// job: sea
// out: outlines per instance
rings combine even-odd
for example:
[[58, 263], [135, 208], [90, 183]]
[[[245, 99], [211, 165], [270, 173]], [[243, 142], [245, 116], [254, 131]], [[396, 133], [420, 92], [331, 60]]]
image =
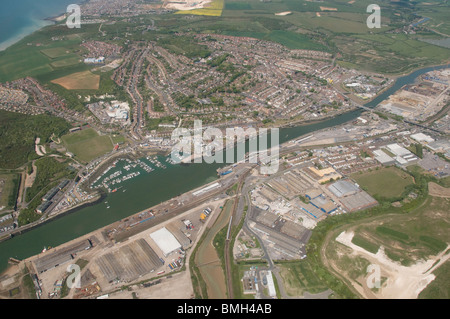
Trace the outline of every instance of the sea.
[[61, 15], [66, 12], [67, 6], [79, 2], [78, 0], [1, 0], [0, 19], [0, 51], [4, 50], [28, 35], [53, 22], [45, 19]]

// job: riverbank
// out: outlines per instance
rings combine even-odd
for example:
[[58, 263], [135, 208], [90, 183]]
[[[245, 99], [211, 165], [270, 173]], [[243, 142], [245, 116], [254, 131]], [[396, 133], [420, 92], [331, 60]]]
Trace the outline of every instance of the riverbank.
[[59, 218], [63, 217], [69, 214], [77, 211], [86, 207], [93, 206], [99, 203], [106, 197], [106, 193], [100, 193], [90, 200], [71, 207], [45, 219], [46, 220], [39, 220], [33, 223], [28, 224], [15, 229], [10, 232], [6, 234], [0, 239], [0, 243], [32, 230], [36, 228], [44, 225]]

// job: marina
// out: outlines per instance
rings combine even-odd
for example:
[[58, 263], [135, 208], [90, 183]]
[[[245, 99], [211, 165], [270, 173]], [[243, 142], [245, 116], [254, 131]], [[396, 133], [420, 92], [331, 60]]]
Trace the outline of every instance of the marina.
[[[147, 157], [135, 160], [131, 160], [127, 158], [120, 158], [116, 160], [109, 166], [90, 184], [90, 189], [96, 189], [103, 188], [109, 193], [114, 193], [122, 187], [121, 184], [126, 181], [133, 179], [142, 174], [148, 174], [152, 172], [156, 169], [165, 169], [168, 167], [163, 164], [157, 156], [147, 156]], [[122, 192], [126, 192], [125, 188]]]

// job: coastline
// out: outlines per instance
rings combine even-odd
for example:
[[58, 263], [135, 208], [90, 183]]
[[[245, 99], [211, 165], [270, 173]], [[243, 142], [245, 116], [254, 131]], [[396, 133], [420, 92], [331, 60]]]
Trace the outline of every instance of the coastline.
[[[51, 22], [43, 20], [36, 20], [36, 23], [33, 25], [26, 28], [21, 32], [20, 32], [16, 35], [2, 42], [0, 42], [0, 52], [2, 52], [6, 50], [14, 45], [18, 43], [27, 37], [40, 30], [52, 24], [51, 23]], [[39, 22], [40, 22], [39, 26], [35, 25]], [[41, 24], [44, 23], [46, 24]]]
[[43, 20], [55, 22], [55, 23], [58, 22], [62, 21], [66, 18], [66, 14], [68, 13], [62, 13], [56, 16], [44, 18]]
[[[1, 42], [0, 43], [0, 53], [4, 51], [14, 45], [20, 42], [20, 41], [38, 31], [40, 31], [44, 28], [50, 25], [58, 23], [62, 21], [66, 18], [67, 12], [64, 12], [67, 5], [64, 5], [64, 8], [57, 10], [63, 13], [58, 13], [54, 15], [56, 13], [50, 13], [51, 15], [44, 16], [38, 17], [31, 17], [31, 24], [26, 26], [20, 30], [17, 34]], [[72, 4], [73, 3], [81, 5], [90, 1], [88, 0], [72, 0]]]

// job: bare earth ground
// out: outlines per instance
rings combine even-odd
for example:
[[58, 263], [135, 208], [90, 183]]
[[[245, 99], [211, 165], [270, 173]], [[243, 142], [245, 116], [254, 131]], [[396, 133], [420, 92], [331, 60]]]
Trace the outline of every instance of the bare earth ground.
[[371, 253], [364, 249], [352, 243], [354, 233], [343, 231], [335, 240], [349, 247], [353, 250], [352, 255], [356, 256], [360, 256], [366, 259], [373, 264], [380, 266], [381, 273], [381, 277], [387, 277], [387, 281], [383, 283], [380, 289], [376, 292], [368, 288], [365, 280], [362, 287], [356, 283], [352, 283], [354, 288], [363, 296], [367, 298], [396, 299], [416, 299], [420, 293], [435, 277], [432, 272], [450, 258], [450, 254], [444, 254], [450, 247], [450, 245], [442, 252], [438, 255], [431, 258], [425, 261], [421, 261], [411, 266], [407, 267], [403, 266], [398, 263], [391, 260], [385, 255], [383, 247], [380, 248], [376, 254]]
[[181, 1], [171, 2], [173, 1], [168, 1], [168, 3], [164, 6], [169, 9], [186, 10], [198, 9], [203, 8], [208, 5], [211, 1], [212, 0], [199, 0], [201, 1], [193, 0], [184, 0], [182, 4]]
[[53, 83], [58, 84], [69, 90], [82, 89], [99, 89], [100, 76], [92, 73], [89, 71], [84, 71], [82, 72], [74, 73], [57, 79], [50, 81]]
[[439, 185], [433, 182], [429, 182], [428, 184], [429, 194], [432, 196], [442, 197], [446, 198], [450, 198], [450, 188], [446, 188]]

